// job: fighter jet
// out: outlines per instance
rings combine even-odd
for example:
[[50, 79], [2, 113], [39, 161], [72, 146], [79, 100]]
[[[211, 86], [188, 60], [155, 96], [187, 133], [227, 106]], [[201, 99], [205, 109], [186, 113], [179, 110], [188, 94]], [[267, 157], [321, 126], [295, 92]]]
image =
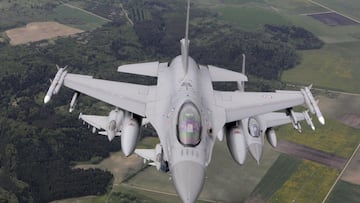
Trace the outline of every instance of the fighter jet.
[[[258, 163], [261, 158], [265, 135], [271, 145], [276, 147], [277, 143], [274, 127], [285, 124], [290, 123], [301, 132], [300, 120], [305, 120], [314, 131], [314, 125], [308, 113], [315, 114], [321, 124], [326, 123], [310, 90], [312, 87], [305, 87], [297, 91], [255, 92], [246, 92], [244, 85], [248, 79], [245, 73], [245, 56], [243, 56], [242, 73], [232, 71], [209, 65], [201, 65], [189, 56], [189, 41], [188, 36], [190, 8], [190, 0], [187, 0], [187, 6], [185, 38], [180, 40], [181, 54], [168, 63], [152, 62], [118, 66], [118, 72], [157, 77], [157, 84], [150, 86], [97, 79], [91, 76], [68, 73], [66, 68], [59, 68], [57, 73], [44, 99], [44, 103], [49, 102], [52, 96], [58, 93], [61, 87], [65, 86], [75, 91], [74, 95], [70, 103], [70, 112], [74, 109], [78, 97], [81, 93], [115, 106], [108, 116], [100, 116], [80, 114], [79, 118], [93, 127], [93, 131], [106, 136], [110, 141], [116, 136], [121, 136], [121, 147], [125, 156], [129, 156], [134, 152], [145, 159], [159, 170], [171, 174], [173, 183], [178, 194], [184, 203], [191, 203], [196, 201], [203, 187], [207, 167], [210, 163], [215, 140], [221, 141], [226, 137], [228, 148], [234, 160], [239, 164], [244, 164], [248, 150]], [[154, 149], [134, 149], [140, 136], [139, 129], [143, 123], [150, 123], [156, 131], [160, 141]], [[213, 89], [212, 83], [217, 81], [236, 81], [238, 85], [238, 91], [217, 91]], [[293, 107], [300, 105], [307, 106], [308, 110], [299, 113], [293, 111]]]

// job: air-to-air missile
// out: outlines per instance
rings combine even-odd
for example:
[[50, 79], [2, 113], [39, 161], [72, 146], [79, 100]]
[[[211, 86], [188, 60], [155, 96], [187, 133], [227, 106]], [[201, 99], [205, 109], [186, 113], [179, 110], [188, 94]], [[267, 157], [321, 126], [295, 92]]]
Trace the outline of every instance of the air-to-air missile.
[[70, 111], [70, 113], [74, 111], [73, 110], [75, 109], [77, 99], [79, 95], [79, 92], [75, 92], [70, 103], [69, 113]]
[[67, 73], [66, 69], [67, 67], [66, 65], [64, 68], [60, 68], [58, 67], [60, 66], [56, 65], [58, 69], [58, 71], [54, 78], [51, 82], [51, 84], [47, 92], [45, 97], [44, 98], [44, 103], [48, 103], [53, 95], [57, 94], [59, 91], [64, 81], [65, 77]]
[[306, 123], [310, 126], [312, 130], [315, 130], [315, 127], [312, 121], [312, 118], [309, 116], [308, 111], [309, 110], [303, 112], [303, 113]]
[[315, 114], [317, 117], [320, 123], [323, 125], [325, 124], [325, 120], [318, 106], [318, 105], [310, 91], [310, 90], [312, 86], [311, 84], [309, 87], [304, 87], [306, 88], [301, 89], [302, 94], [303, 93], [305, 101], [311, 113]]

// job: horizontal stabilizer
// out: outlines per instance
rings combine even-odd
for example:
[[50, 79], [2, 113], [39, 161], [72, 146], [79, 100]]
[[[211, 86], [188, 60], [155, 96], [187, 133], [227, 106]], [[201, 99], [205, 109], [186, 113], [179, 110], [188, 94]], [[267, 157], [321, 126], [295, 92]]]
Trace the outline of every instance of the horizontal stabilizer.
[[131, 64], [119, 66], [117, 71], [119, 72], [135, 74], [149, 76], [156, 77], [158, 76], [158, 72], [159, 62], [146, 62], [148, 63], [143, 63]]
[[135, 149], [135, 153], [141, 157], [147, 160], [149, 160], [155, 162], [156, 160], [156, 156], [155, 149]]
[[81, 119], [85, 122], [94, 127], [97, 129], [107, 129], [108, 116], [102, 116], [88, 115], [80, 114], [79, 117], [79, 119]]
[[155, 149], [135, 149], [135, 153], [146, 160], [150, 161], [152, 162], [148, 163], [149, 165], [154, 166], [155, 166], [157, 170], [159, 170], [161, 166], [160, 162], [161, 161], [157, 160], [157, 154], [159, 154], [160, 153], [156, 151], [162, 150], [160, 149], [162, 148], [158, 147], [160, 145], [157, 145]]
[[[108, 136], [108, 133], [105, 131], [99, 131], [98, 134], [101, 135]], [[116, 135], [114, 136], [121, 136], [121, 132], [116, 132]]]
[[235, 82], [244, 81], [248, 81], [248, 78], [244, 74], [229, 70], [225, 69], [210, 65], [208, 65], [209, 72], [212, 80], [213, 82], [217, 82], [224, 81], [224, 82], [229, 81], [237, 81]]

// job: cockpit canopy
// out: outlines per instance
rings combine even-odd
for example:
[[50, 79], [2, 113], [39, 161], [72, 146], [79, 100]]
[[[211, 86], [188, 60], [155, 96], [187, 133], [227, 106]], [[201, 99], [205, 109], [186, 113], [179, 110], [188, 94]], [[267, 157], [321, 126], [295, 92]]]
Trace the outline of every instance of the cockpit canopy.
[[189, 102], [183, 105], [180, 110], [178, 116], [177, 137], [180, 143], [185, 146], [189, 146], [193, 147], [199, 144], [201, 139], [201, 119], [200, 114], [198, 110], [195, 106], [195, 105]]

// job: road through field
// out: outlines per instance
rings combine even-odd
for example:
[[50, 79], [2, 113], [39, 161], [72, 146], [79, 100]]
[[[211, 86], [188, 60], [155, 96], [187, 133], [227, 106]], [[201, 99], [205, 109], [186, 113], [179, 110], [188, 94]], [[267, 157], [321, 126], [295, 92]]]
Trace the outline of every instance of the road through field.
[[[173, 196], [178, 197], [178, 195], [174, 193], [165, 192], [151, 189], [143, 187], [141, 187], [125, 183], [122, 183], [123, 187], [124, 186], [138, 190], [143, 190], [143, 191], [155, 193], [165, 195]], [[198, 200], [206, 202], [214, 203], [218, 201], [216, 201], [207, 199], [200, 199], [202, 198], [198, 199]]]
[[329, 196], [333, 190], [335, 186], [346, 170], [348, 166], [351, 162], [354, 157], [358, 151], [360, 147], [360, 143], [354, 151], [352, 155], [347, 162], [345, 166], [342, 170], [340, 174], [338, 176], [336, 180], [325, 197], [322, 202], [323, 203], [325, 203]]
[[312, 0], [307, 0], [310, 2], [314, 4], [324, 8], [328, 10], [336, 13], [352, 20], [358, 23], [360, 23], [360, 21], [356, 19], [354, 19], [354, 18], [347, 15], [334, 10], [320, 3], [316, 2]]
[[[327, 92], [331, 93], [335, 93], [347, 95], [354, 96], [360, 96], [360, 94], [358, 93], [354, 93], [342, 91], [334, 90], [327, 89], [323, 88], [313, 87], [311, 89]], [[304, 87], [304, 85], [300, 85], [288, 83], [286, 83], [286, 86], [300, 88]]]
[[329, 153], [319, 150], [303, 145], [288, 141], [284, 140], [278, 140], [278, 146], [274, 149], [280, 152], [296, 156], [305, 159], [309, 160], [335, 168], [339, 169], [343, 169], [344, 166], [346, 162], [346, 158], [340, 157], [334, 154]]
[[107, 21], [108, 22], [112, 22], [111, 20], [98, 15], [91, 12], [85, 10], [81, 8], [71, 5], [72, 4], [63, 3], [63, 5], [64, 5], [71, 8], [76, 9], [77, 9], [88, 14], [102, 19], [103, 20]]

